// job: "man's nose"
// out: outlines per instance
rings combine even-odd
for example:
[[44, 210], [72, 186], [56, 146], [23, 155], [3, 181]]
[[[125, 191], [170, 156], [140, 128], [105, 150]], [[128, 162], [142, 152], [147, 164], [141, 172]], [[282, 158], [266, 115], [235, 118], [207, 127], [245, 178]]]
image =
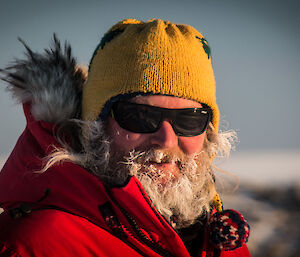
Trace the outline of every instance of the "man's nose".
[[151, 142], [150, 140], [151, 145], [159, 146], [161, 148], [172, 148], [178, 145], [178, 137], [175, 133], [171, 125], [168, 121], [163, 121], [159, 130], [155, 132], [151, 138]]

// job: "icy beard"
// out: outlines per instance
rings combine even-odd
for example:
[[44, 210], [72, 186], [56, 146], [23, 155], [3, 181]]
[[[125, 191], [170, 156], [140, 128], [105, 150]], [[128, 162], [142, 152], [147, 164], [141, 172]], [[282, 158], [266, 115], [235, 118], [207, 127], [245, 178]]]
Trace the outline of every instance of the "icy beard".
[[[213, 177], [213, 172], [210, 167], [211, 162], [206, 151], [190, 156], [178, 151], [153, 149], [143, 151], [131, 151], [127, 157], [119, 153], [113, 153], [114, 158], [110, 160], [110, 175], [120, 178], [126, 174], [136, 176], [144, 188], [146, 192], [156, 208], [164, 217], [170, 221], [175, 217], [177, 228], [185, 227], [194, 223], [199, 217], [209, 212], [211, 202], [216, 192]], [[176, 167], [177, 172], [167, 172], [166, 168], [161, 169], [159, 164], [170, 163]]]
[[[177, 221], [177, 228], [182, 228], [194, 223], [198, 220], [197, 218], [210, 212], [211, 204], [216, 192], [212, 167], [211, 159], [217, 152], [221, 152], [224, 156], [228, 156], [234, 139], [236, 137], [233, 131], [226, 132], [216, 135], [210, 128], [207, 132], [202, 151], [193, 155], [187, 155], [180, 151], [153, 149], [137, 149], [140, 151], [123, 152], [119, 149], [113, 149], [111, 142], [103, 127], [103, 123], [98, 121], [92, 122], [85, 122], [76, 120], [70, 122], [70, 125], [84, 133], [79, 138], [81, 145], [80, 151], [73, 149], [57, 134], [57, 138], [65, 148], [57, 149], [45, 159], [46, 163], [44, 167], [40, 172], [44, 172], [54, 165], [67, 160], [76, 163], [89, 171], [98, 177], [104, 182], [110, 186], [125, 186], [131, 176], [136, 176], [141, 183], [157, 210], [167, 219], [171, 221], [173, 216]], [[175, 173], [172, 169], [162, 168], [160, 163], [173, 163], [177, 168]], [[67, 125], [62, 131], [71, 131]], [[75, 143], [79, 137], [75, 137]]]

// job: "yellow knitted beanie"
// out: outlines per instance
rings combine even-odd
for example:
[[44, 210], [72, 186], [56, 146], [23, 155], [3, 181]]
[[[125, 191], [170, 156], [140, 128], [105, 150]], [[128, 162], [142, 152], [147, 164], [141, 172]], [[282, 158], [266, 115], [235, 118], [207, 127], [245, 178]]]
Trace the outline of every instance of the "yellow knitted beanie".
[[90, 63], [88, 79], [83, 89], [82, 116], [83, 120], [97, 120], [100, 114], [105, 120], [112, 104], [124, 97], [132, 97], [141, 94], [154, 94], [169, 95], [188, 99], [207, 104], [213, 111], [213, 125], [218, 131], [219, 111], [216, 103], [215, 82], [211, 61], [210, 49], [204, 37], [195, 29], [188, 25], [175, 24], [168, 21], [154, 19], [144, 22], [133, 19], [126, 19], [113, 26], [104, 36], [95, 51]]

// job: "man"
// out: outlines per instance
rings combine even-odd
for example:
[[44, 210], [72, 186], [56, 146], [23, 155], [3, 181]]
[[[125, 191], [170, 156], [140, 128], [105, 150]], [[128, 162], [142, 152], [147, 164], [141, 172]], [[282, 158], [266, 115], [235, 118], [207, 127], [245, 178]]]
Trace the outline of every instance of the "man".
[[95, 51], [91, 60], [87, 80], [85, 74], [76, 64], [68, 44], [63, 51], [58, 41], [54, 36], [54, 46], [43, 54], [34, 53], [27, 46], [27, 59], [16, 61], [15, 65], [2, 71], [14, 96], [23, 103], [27, 125], [0, 174], [0, 203], [4, 211], [0, 217], [0, 256], [250, 256], [245, 243], [249, 234], [249, 227], [240, 214], [232, 210], [223, 211], [216, 189], [212, 163], [215, 154], [230, 149], [230, 139], [227, 134], [218, 133], [219, 112], [215, 96], [215, 83], [211, 62], [211, 53], [207, 42], [203, 36], [191, 26], [175, 24], [157, 19], [146, 22], [128, 19], [116, 24], [105, 34]]

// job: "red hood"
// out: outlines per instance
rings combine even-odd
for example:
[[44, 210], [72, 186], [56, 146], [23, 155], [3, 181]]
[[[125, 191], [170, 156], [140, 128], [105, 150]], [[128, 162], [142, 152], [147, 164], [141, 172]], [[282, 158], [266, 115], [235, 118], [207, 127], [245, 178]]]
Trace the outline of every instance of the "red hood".
[[24, 111], [26, 116], [27, 124], [14, 149], [0, 173], [0, 205], [5, 209], [15, 207], [22, 202], [33, 203], [38, 201], [45, 193], [48, 188], [50, 192], [44, 200], [38, 204], [41, 206], [52, 206], [70, 212], [79, 216], [87, 218], [104, 229], [108, 229], [106, 224], [100, 214], [99, 206], [107, 202], [111, 203], [117, 215], [121, 217], [120, 220], [124, 225], [130, 227], [117, 205], [121, 206], [136, 220], [152, 239], [158, 240], [168, 248], [172, 249], [172, 245], [179, 245], [176, 255], [185, 256], [189, 256], [183, 243], [179, 237], [160, 214], [156, 211], [136, 177], [132, 177], [127, 185], [121, 188], [114, 188], [108, 193], [101, 181], [95, 176], [76, 164], [70, 162], [66, 162], [52, 167], [44, 173], [39, 173], [33, 172], [41, 170], [43, 163], [42, 158], [48, 155], [53, 150], [53, 146], [59, 147], [59, 144], [53, 135], [54, 125], [49, 123], [34, 120], [30, 112], [30, 105], [24, 103]]

